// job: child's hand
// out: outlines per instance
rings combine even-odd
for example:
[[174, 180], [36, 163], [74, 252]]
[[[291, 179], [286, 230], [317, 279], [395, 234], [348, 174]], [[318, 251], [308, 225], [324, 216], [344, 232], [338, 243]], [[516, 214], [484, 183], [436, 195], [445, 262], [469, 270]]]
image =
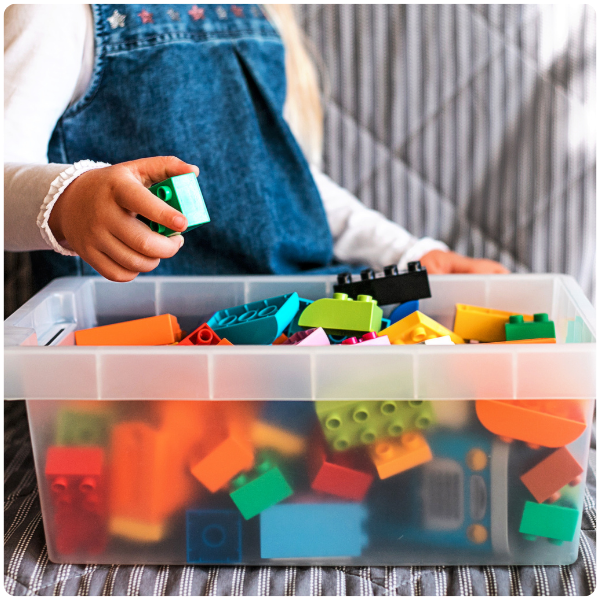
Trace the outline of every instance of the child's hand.
[[148, 191], [147, 187], [171, 177], [191, 172], [198, 175], [199, 169], [174, 157], [152, 157], [123, 163], [86, 172], [70, 183], [54, 205], [49, 220], [49, 226], [58, 241], [66, 240], [70, 248], [107, 279], [123, 282], [132, 280], [141, 272], [149, 272], [157, 267], [161, 258], [173, 257], [183, 244], [183, 236], [177, 235], [166, 237], [155, 232], [135, 217], [139, 214], [176, 231], [183, 232], [187, 227], [187, 220], [182, 214]]
[[420, 260], [421, 264], [426, 267], [429, 274], [448, 274], [455, 273], [490, 274], [506, 274], [510, 271], [496, 261], [485, 259], [476, 259], [464, 256], [453, 252], [449, 252], [438, 250], [433, 250], [423, 256]]

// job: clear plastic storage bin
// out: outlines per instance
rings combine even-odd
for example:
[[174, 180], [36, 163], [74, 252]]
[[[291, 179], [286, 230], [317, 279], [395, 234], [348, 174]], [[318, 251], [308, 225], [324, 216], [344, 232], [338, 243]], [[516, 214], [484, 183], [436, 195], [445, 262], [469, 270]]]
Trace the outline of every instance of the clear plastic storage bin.
[[407, 564], [568, 564], [576, 560], [595, 394], [595, 320], [593, 308], [572, 278], [558, 275], [430, 276], [432, 298], [421, 301], [420, 311], [451, 329], [456, 303], [530, 314], [547, 312], [556, 325], [557, 344], [494, 344], [314, 347], [260, 346], [74, 347], [74, 330], [168, 313], [176, 316], [182, 329], [190, 332], [218, 310], [291, 292], [310, 300], [332, 296], [334, 277], [141, 277], [125, 285], [91, 277], [56, 279], [5, 321], [5, 398], [26, 398], [48, 550], [52, 561], [85, 563], [402, 565]]

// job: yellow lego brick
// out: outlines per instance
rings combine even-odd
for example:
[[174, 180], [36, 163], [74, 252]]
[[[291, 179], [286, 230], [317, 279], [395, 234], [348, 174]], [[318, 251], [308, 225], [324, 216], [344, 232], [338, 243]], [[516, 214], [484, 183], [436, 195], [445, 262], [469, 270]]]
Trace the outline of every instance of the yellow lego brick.
[[269, 448], [277, 451], [286, 456], [297, 456], [301, 454], [305, 451], [306, 445], [304, 438], [279, 428], [260, 421], [254, 421], [251, 426], [250, 433], [251, 440], [255, 447], [260, 448]]
[[432, 460], [432, 453], [423, 435], [416, 432], [409, 432], [402, 435], [399, 440], [386, 440], [373, 444], [369, 449], [369, 453], [381, 479], [387, 478]]
[[[498, 342], [506, 340], [505, 328], [505, 324], [509, 322], [509, 317], [516, 314], [522, 314], [462, 304], [456, 304], [456, 315], [454, 325], [454, 333], [458, 335], [464, 339], [475, 340], [482, 342]], [[533, 315], [524, 315], [524, 321], [533, 321]]]
[[135, 541], [144, 542], [158, 542], [163, 538], [166, 532], [166, 527], [164, 522], [156, 523], [149, 523], [133, 519], [118, 517], [114, 517], [110, 519], [109, 528], [111, 534], [120, 537]]
[[403, 319], [395, 323], [386, 329], [379, 332], [377, 336], [387, 335], [392, 344], [416, 344], [426, 340], [445, 336], [449, 336], [452, 341], [456, 344], [464, 344], [464, 339], [419, 311], [415, 311]]

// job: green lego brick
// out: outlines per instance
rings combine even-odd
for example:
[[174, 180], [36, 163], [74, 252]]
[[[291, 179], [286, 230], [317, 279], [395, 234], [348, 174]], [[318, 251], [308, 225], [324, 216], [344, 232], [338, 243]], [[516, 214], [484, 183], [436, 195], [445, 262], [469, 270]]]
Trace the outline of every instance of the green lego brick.
[[329, 334], [337, 335], [349, 332], [363, 333], [380, 330], [383, 313], [382, 309], [377, 305], [377, 301], [370, 296], [359, 295], [357, 300], [353, 300], [343, 293], [335, 293], [332, 298], [323, 298], [308, 305], [302, 313], [298, 322], [300, 327], [322, 327]]
[[513, 315], [509, 317], [509, 323], [505, 323], [506, 340], [511, 341], [528, 339], [549, 338], [556, 338], [554, 322], [549, 320], [548, 314], [544, 313], [534, 314], [534, 322], [524, 322], [523, 315]]
[[266, 509], [278, 503], [292, 495], [293, 491], [280, 469], [268, 458], [259, 463], [253, 472], [242, 474], [232, 481], [232, 488], [236, 488], [229, 495], [240, 511], [243, 517], [247, 520], [257, 515]]
[[434, 415], [431, 402], [418, 400], [410, 401], [387, 401], [315, 401], [315, 408], [326, 439], [333, 450], [342, 451], [355, 446], [370, 444], [381, 438], [392, 437], [397, 437], [408, 431], [426, 429], [434, 423]]
[[63, 446], [84, 446], [88, 445], [99, 446], [105, 446], [109, 438], [110, 420], [109, 416], [103, 413], [65, 408], [60, 411], [57, 419], [56, 444]]
[[[186, 216], [188, 223], [187, 232], [210, 221], [209, 215], [195, 173], [188, 173], [167, 179], [150, 187], [149, 191]], [[179, 233], [160, 224], [146, 220], [152, 230], [167, 236]]]
[[563, 541], [573, 541], [579, 527], [580, 513], [577, 509], [553, 504], [539, 504], [535, 502], [526, 501], [519, 531], [525, 539], [533, 541], [538, 537], [545, 537], [559, 546]]

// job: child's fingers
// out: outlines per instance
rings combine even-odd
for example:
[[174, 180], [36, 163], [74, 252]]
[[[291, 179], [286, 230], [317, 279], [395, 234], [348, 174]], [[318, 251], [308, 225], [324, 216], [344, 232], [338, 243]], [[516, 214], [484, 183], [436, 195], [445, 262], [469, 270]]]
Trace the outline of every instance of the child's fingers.
[[187, 228], [187, 220], [184, 215], [150, 192], [141, 185], [134, 179], [125, 179], [115, 192], [116, 202], [123, 208], [134, 213], [139, 214], [153, 221], [161, 224], [176, 231], [181, 232]]
[[152, 258], [137, 252], [113, 235], [111, 235], [97, 248], [128, 271], [146, 273], [156, 268], [161, 260], [157, 258]]
[[145, 224], [125, 213], [125, 217], [111, 224], [111, 233], [124, 244], [136, 252], [147, 257], [154, 258], [170, 258], [176, 254], [183, 244], [183, 236], [178, 235], [169, 237], [154, 232]]
[[112, 281], [121, 282], [125, 282], [132, 281], [140, 273], [131, 271], [123, 267], [103, 252], [98, 249], [91, 247], [82, 258], [99, 273], [106, 278]]
[[188, 164], [173, 156], [158, 156], [149, 158], [141, 159], [124, 163], [138, 178], [144, 185], [148, 187], [153, 184], [174, 176], [192, 172], [197, 176], [199, 175], [199, 170], [197, 166]]

